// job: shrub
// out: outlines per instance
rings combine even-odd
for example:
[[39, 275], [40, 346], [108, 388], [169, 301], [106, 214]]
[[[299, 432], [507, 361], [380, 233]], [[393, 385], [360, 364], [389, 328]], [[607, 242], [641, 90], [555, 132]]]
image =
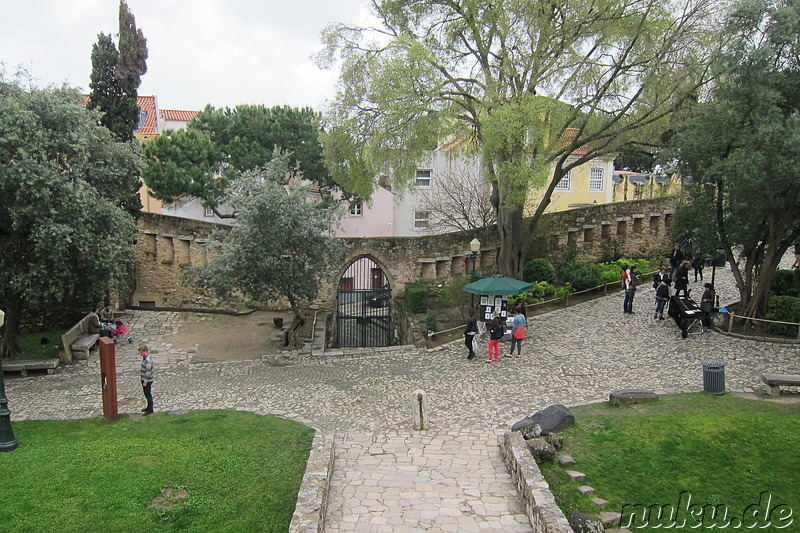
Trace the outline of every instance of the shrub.
[[455, 306], [462, 307], [468, 304], [470, 300], [470, 294], [464, 291], [464, 286], [470, 282], [466, 275], [460, 274], [452, 277], [439, 291], [438, 294], [440, 303], [450, 307]]
[[599, 286], [602, 283], [599, 264], [587, 264], [576, 261], [572, 261], [562, 266], [560, 272], [560, 278], [564, 283], [568, 283], [578, 291], [584, 290]]
[[524, 266], [523, 280], [531, 283], [540, 282], [546, 282], [551, 284], [555, 284], [556, 274], [555, 268], [548, 260], [541, 258], [536, 258], [526, 263]]
[[[766, 319], [771, 320], [800, 323], [800, 298], [789, 296], [774, 296], [769, 299], [767, 306], [768, 307]], [[771, 333], [793, 337], [798, 333], [796, 325], [767, 323], [766, 330]]]
[[800, 270], [778, 270], [775, 274], [775, 276], [771, 286], [771, 291], [777, 296], [792, 296], [796, 297], [800, 296]]
[[628, 268], [636, 266], [639, 275], [655, 270], [651, 265], [653, 261], [646, 259], [635, 259], [621, 258], [616, 261], [599, 264], [601, 275], [602, 283], [607, 283], [618, 282], [620, 279], [620, 272], [623, 267]]
[[434, 332], [438, 331], [438, 313], [434, 310], [428, 310], [425, 321], [426, 327], [426, 332]]
[[425, 312], [428, 308], [428, 289], [424, 284], [417, 282], [406, 284], [405, 291], [405, 296], [411, 313], [420, 313]]

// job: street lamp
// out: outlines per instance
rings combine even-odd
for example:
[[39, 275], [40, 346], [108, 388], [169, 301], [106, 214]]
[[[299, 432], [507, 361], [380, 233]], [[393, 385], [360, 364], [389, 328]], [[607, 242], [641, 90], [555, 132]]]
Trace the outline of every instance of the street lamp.
[[[476, 278], [476, 260], [478, 252], [480, 251], [481, 243], [478, 238], [474, 238], [470, 243], [470, 247], [472, 260], [472, 272], [471, 281], [475, 282]], [[474, 302], [474, 294], [471, 294], [471, 309], [475, 309]]]
[[[18, 443], [14, 436], [10, 418], [10, 412], [7, 407], [7, 400], [4, 385], [4, 374], [2, 366], [2, 357], [0, 354], [0, 452], [5, 452], [12, 451], [18, 447]], [[0, 326], [4, 325], [4, 319], [5, 313], [0, 309]]]

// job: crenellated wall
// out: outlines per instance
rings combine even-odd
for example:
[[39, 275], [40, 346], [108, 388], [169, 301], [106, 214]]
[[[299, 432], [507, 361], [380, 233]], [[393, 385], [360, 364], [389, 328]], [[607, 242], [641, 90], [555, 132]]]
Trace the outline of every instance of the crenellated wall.
[[[642, 257], [669, 250], [671, 246], [673, 217], [678, 201], [677, 196], [606, 204], [547, 214], [540, 221], [534, 256], [543, 257], [558, 265], [571, 255], [585, 261], [595, 261], [603, 257], [609, 248], [615, 248], [624, 256]], [[213, 230], [228, 231], [227, 226], [150, 213], [142, 213], [139, 222], [139, 238], [136, 248], [135, 285], [131, 305], [153, 305], [157, 307], [216, 307], [224, 303], [196, 289], [184, 280], [182, 274], [185, 266], [203, 264], [208, 260], [210, 253], [206, 245]], [[406, 283], [419, 280], [445, 279], [453, 275], [471, 273], [472, 258], [468, 242], [477, 237], [481, 242], [481, 250], [476, 259], [476, 269], [484, 274], [497, 272], [499, 238], [495, 226], [471, 231], [414, 237], [346, 238], [346, 257], [340, 268], [340, 274], [356, 259], [362, 256], [370, 257], [382, 267], [395, 295], [402, 294]], [[335, 283], [324, 288], [319, 300], [323, 306], [332, 305], [335, 295]]]

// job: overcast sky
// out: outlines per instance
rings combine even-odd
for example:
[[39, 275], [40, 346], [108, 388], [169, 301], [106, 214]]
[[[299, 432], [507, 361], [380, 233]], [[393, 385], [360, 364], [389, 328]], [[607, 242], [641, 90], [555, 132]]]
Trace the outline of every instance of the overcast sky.
[[[247, 104], [310, 106], [318, 110], [334, 96], [335, 72], [319, 70], [310, 57], [321, 48], [320, 31], [330, 22], [364, 23], [369, 20], [366, 0], [127, 0], [128, 5], [147, 40], [149, 55], [139, 94], [156, 96], [161, 109], [200, 110], [208, 104], [218, 107]], [[29, 71], [38, 86], [67, 83], [88, 93], [92, 46], [100, 32], [111, 33], [117, 43], [119, 0], [0, 0], [0, 59], [8, 76], [21, 64]]]

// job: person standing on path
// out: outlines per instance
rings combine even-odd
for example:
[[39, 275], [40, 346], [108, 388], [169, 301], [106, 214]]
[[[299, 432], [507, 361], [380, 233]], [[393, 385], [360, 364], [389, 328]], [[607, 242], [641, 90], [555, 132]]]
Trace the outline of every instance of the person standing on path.
[[145, 417], [153, 413], [152, 384], [154, 380], [154, 364], [150, 358], [149, 348], [145, 345], [142, 345], [137, 349], [142, 359], [140, 375], [144, 395], [147, 401], [147, 405], [142, 411]]
[[495, 311], [493, 317], [490, 327], [490, 339], [488, 345], [488, 357], [486, 361], [488, 363], [495, 361], [499, 361], [499, 343], [504, 334], [505, 321], [500, 316], [499, 312]]
[[475, 310], [471, 309], [469, 313], [469, 317], [467, 321], [464, 333], [465, 341], [465, 345], [468, 350], [467, 360], [473, 360], [476, 356], [474, 350], [474, 341], [478, 330], [477, 323], [475, 316]]
[[702, 253], [698, 251], [693, 255], [692, 260], [692, 267], [694, 271], [694, 281], [697, 282], [698, 280], [698, 273], [699, 275], [700, 281], [703, 281], [703, 270], [705, 261], [705, 257]]
[[[511, 343], [509, 353], [505, 355], [508, 357], [521, 357], [521, 344], [522, 340], [525, 336], [526, 328], [526, 317], [515, 309], [512, 312], [513, 320], [511, 334]], [[513, 355], [515, 344], [517, 347], [517, 355]]]
[[623, 312], [629, 314], [633, 314], [632, 308], [634, 295], [636, 290], [637, 278], [636, 280], [637, 268], [634, 264], [628, 272], [628, 277], [626, 281], [626, 286], [623, 307]]
[[667, 269], [665, 265], [660, 265], [659, 272], [654, 275], [653, 282], [653, 288], [657, 290], [661, 282], [667, 283], [667, 286], [671, 285], [672, 280], [667, 272]]
[[674, 277], [676, 271], [685, 259], [685, 256], [681, 248], [680, 244], [675, 243], [674, 248], [670, 255], [669, 259], [670, 267], [670, 276]]
[[714, 304], [714, 291], [711, 283], [704, 283], [704, 291], [701, 298], [700, 309], [703, 313], [702, 324], [707, 327], [710, 325], [710, 319]]
[[800, 268], [800, 236], [794, 241], [794, 250], [795, 260], [791, 268], [794, 269]]
[[684, 261], [678, 268], [675, 273], [675, 291], [676, 296], [682, 289], [684, 293], [684, 297], [688, 299], [689, 297], [688, 282], [689, 284], [689, 273], [690, 261]]
[[670, 295], [670, 291], [669, 286], [666, 281], [662, 279], [656, 289], [654, 319], [664, 320], [664, 316], [663, 312]]

